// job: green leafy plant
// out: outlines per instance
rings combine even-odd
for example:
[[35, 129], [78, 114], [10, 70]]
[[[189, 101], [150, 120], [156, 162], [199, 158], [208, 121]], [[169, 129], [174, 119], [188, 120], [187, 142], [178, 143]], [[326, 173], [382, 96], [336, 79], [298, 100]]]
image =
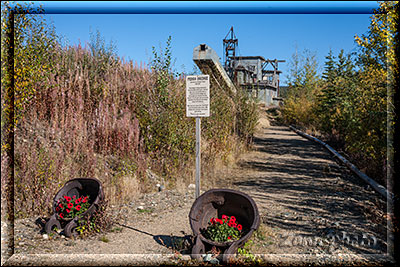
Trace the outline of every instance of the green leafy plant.
[[111, 229], [111, 232], [122, 232], [123, 228], [121, 227], [113, 227], [115, 228]]
[[98, 239], [101, 241], [107, 243], [110, 241], [106, 236], [102, 236]]
[[138, 210], [139, 213], [151, 213], [155, 210], [153, 209], [141, 209], [143, 210]]
[[233, 216], [222, 215], [222, 219], [216, 218], [211, 218], [208, 227], [204, 230], [202, 234], [208, 239], [218, 242], [234, 241], [240, 239], [242, 232], [242, 225], [237, 222], [235, 217]]
[[244, 246], [243, 248], [238, 248], [238, 254], [242, 259], [245, 263], [257, 264], [261, 263], [261, 259], [260, 259], [250, 252], [248, 247], [251, 246], [251, 242], [249, 240]]
[[[87, 214], [78, 220], [78, 225], [75, 229], [78, 234], [83, 238], [91, 235], [107, 231], [111, 229], [113, 222], [109, 213], [107, 212], [108, 202], [104, 201], [92, 215]], [[118, 229], [121, 230], [123, 229]]]

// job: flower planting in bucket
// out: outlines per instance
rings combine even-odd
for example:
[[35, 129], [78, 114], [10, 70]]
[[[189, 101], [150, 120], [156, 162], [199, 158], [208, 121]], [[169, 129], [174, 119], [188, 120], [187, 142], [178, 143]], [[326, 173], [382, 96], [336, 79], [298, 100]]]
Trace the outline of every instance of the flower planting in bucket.
[[189, 220], [195, 239], [195, 243], [192, 249], [191, 257], [195, 259], [200, 259], [202, 255], [213, 248], [217, 248], [221, 251], [223, 262], [228, 263], [232, 257], [236, 254], [239, 247], [243, 247], [245, 243], [249, 240], [255, 230], [259, 227], [260, 220], [257, 207], [253, 199], [245, 193], [239, 191], [228, 189], [213, 189], [204, 193], [198, 197], [192, 206], [189, 215]]
[[75, 229], [78, 225], [79, 218], [92, 215], [97, 210], [104, 198], [103, 190], [100, 181], [94, 178], [77, 178], [68, 181], [57, 193], [53, 200], [53, 214], [45, 225], [44, 229], [46, 233], [50, 233], [55, 228], [63, 230], [66, 237], [70, 237], [75, 233]]

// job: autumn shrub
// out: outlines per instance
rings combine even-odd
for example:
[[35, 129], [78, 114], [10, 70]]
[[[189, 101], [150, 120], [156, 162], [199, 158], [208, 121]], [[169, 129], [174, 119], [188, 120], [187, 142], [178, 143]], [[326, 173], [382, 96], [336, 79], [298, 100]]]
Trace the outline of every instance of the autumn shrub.
[[[186, 86], [184, 76], [174, 72], [172, 68], [171, 49], [171, 38], [168, 38], [165, 48], [157, 52], [153, 46], [153, 58], [150, 66], [154, 79], [151, 87], [144, 87], [135, 91], [137, 100], [136, 113], [138, 117], [145, 150], [155, 163], [153, 168], [172, 181], [177, 176], [192, 176], [194, 152], [195, 148], [195, 119], [186, 117]], [[250, 142], [255, 130], [255, 125], [258, 119], [255, 105], [242, 93], [233, 98], [228, 92], [226, 88], [221, 88], [215, 84], [211, 84], [210, 93], [210, 117], [202, 118], [202, 154], [206, 168], [212, 168], [212, 162], [219, 159], [226, 160], [238, 144], [236, 136], [243, 137], [241, 142]]]
[[373, 177], [380, 183], [386, 185], [387, 149], [387, 85], [386, 77], [379, 71], [371, 69], [367, 72], [360, 73], [360, 81], [355, 91], [355, 96], [352, 105], [354, 114], [348, 124], [345, 134], [345, 150], [369, 176]]
[[102, 233], [110, 230], [110, 229], [115, 222], [112, 219], [111, 212], [109, 211], [110, 207], [108, 201], [105, 199], [94, 213], [90, 215], [88, 214], [84, 216], [79, 217], [76, 228], [74, 229], [77, 234], [82, 238], [86, 238], [92, 235]]
[[255, 99], [251, 98], [244, 90], [239, 90], [235, 96], [234, 101], [237, 106], [236, 117], [236, 132], [239, 138], [246, 144], [252, 143], [253, 137], [255, 133], [259, 118], [258, 109], [257, 103]]
[[[90, 73], [95, 69], [90, 69], [91, 65], [84, 62], [91, 57], [89, 50], [79, 47], [58, 48], [54, 61], [57, 62], [45, 81], [35, 83], [35, 96], [25, 110], [25, 114], [16, 128], [15, 161], [16, 172], [15, 177], [17, 210], [24, 214], [32, 214], [49, 207], [50, 201], [56, 192], [67, 180], [77, 177], [93, 177], [101, 167], [102, 159], [110, 154], [125, 157], [135, 155], [143, 160], [137, 161], [141, 164], [146, 164], [139, 152], [139, 135], [138, 122], [124, 101], [119, 98], [127, 95], [122, 92], [107, 97], [103, 94], [97, 95], [90, 91]], [[110, 174], [113, 170], [107, 169], [103, 175], [98, 177], [106, 185], [116, 186], [120, 183], [112, 183]], [[104, 77], [103, 84], [113, 82], [112, 77], [113, 73], [107, 73], [108, 77]], [[146, 168], [142, 166], [138, 171]]]
[[302, 54], [297, 53], [297, 51], [293, 54], [290, 62], [289, 77], [288, 75], [289, 86], [285, 94], [285, 101], [282, 110], [282, 118], [285, 123], [294, 125], [304, 129], [309, 128], [314, 128], [317, 122], [317, 118], [315, 112], [316, 105], [315, 100], [321, 89], [321, 81], [317, 72], [318, 64], [315, 53], [305, 49]]
[[302, 97], [296, 101], [292, 99], [287, 100], [283, 109], [283, 117], [286, 123], [291, 124], [293, 124], [301, 128], [305, 128], [310, 127], [311, 124], [312, 126], [313, 116], [312, 103], [306, 100], [306, 99]]

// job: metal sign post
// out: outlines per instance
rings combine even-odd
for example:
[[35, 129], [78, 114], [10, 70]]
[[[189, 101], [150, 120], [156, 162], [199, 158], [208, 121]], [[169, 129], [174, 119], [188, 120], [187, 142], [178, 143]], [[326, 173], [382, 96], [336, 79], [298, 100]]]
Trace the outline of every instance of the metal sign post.
[[196, 187], [195, 196], [196, 200], [199, 196], [200, 194], [200, 184], [201, 164], [201, 151], [200, 147], [201, 139], [201, 119], [198, 117], [196, 117], [196, 168], [195, 185]]
[[186, 117], [196, 117], [196, 172], [195, 183], [196, 189], [195, 194], [196, 200], [200, 194], [200, 185], [201, 163], [201, 152], [200, 148], [201, 142], [201, 117], [209, 117], [210, 109], [210, 95], [209, 90], [210, 86], [209, 79], [209, 75], [199, 75], [195, 76], [186, 76]]

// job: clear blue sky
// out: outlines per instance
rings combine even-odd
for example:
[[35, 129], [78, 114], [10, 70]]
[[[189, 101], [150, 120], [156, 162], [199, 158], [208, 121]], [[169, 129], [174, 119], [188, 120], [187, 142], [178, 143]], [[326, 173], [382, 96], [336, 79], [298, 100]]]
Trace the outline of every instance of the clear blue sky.
[[[35, 2], [42, 3], [47, 13], [44, 17], [53, 22], [57, 33], [64, 36], [71, 45], [79, 43], [85, 44], [90, 41], [90, 31], [95, 33], [98, 29], [107, 44], [112, 40], [116, 45], [118, 55], [126, 59], [144, 63], [148, 63], [151, 56], [152, 47], [165, 46], [168, 35], [172, 35], [172, 56], [176, 59], [175, 66], [177, 71], [191, 72], [193, 68], [192, 54], [193, 48], [201, 43], [205, 43], [214, 49], [222, 59], [223, 55], [222, 41], [232, 25], [239, 42], [239, 52], [241, 56], [259, 55], [269, 59], [284, 59], [287, 63], [281, 63], [279, 67], [283, 71], [281, 80], [283, 86], [286, 82], [290, 59], [296, 48], [300, 52], [306, 49], [316, 52], [321, 71], [327, 54], [331, 48], [336, 56], [342, 48], [347, 53], [355, 50], [354, 34], [361, 35], [367, 31], [372, 14], [347, 14], [351, 13], [369, 13], [364, 10], [371, 10], [378, 7], [378, 3], [370, 1], [350, 2], [310, 2], [306, 1], [294, 2], [261, 2], [257, 3], [238, 2], [216, 2], [213, 7], [212, 2], [203, 3], [195, 2], [185, 2], [146, 3], [146, 8], [141, 11], [137, 11], [137, 1], [131, 9], [135, 12], [129, 12], [129, 2], [82, 2], [65, 1], [61, 2]], [[196, 7], [203, 7], [206, 13], [217, 13], [231, 7], [234, 3], [233, 10], [225, 13], [242, 13], [249, 12], [253, 14], [57, 14], [61, 9], [63, 13], [100, 13], [109, 11], [113, 13], [163, 13], [168, 8], [176, 13], [196, 13]], [[103, 11], [90, 12], [99, 7], [104, 7]], [[326, 13], [324, 14], [304, 14], [306, 13]], [[267, 12], [273, 14], [254, 14]], [[327, 14], [336, 12], [341, 14]]]

